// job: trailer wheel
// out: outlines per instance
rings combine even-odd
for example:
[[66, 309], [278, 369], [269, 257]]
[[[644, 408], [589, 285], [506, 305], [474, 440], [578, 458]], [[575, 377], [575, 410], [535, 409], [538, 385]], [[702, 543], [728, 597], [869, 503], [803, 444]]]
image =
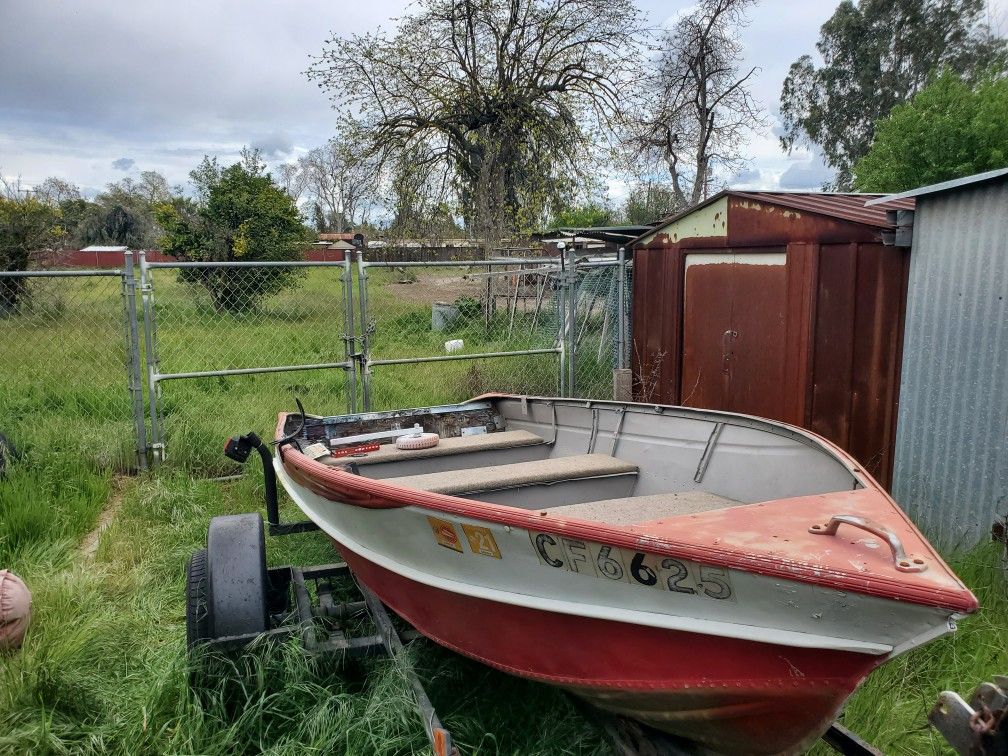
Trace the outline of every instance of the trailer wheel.
[[199, 644], [212, 638], [212, 621], [208, 599], [207, 558], [207, 549], [201, 549], [194, 552], [189, 561], [187, 570], [186, 609], [186, 626], [187, 648], [191, 649]]
[[263, 633], [269, 627], [265, 544], [263, 520], [258, 513], [216, 517], [211, 520], [207, 538], [208, 602], [213, 638]]

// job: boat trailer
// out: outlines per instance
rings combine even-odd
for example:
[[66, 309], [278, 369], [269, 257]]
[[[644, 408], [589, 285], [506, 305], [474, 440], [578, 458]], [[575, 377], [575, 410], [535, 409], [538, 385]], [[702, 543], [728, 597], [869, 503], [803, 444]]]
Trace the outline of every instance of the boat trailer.
[[[309, 655], [344, 654], [356, 659], [386, 655], [398, 661], [411, 686], [417, 709], [435, 756], [461, 756], [447, 729], [442, 725], [421, 681], [403, 653], [406, 644], [423, 636], [399, 618], [394, 619], [378, 597], [366, 586], [357, 581], [345, 562], [307, 567], [281, 566], [264, 570], [265, 548], [257, 555], [256, 545], [264, 531], [261, 515], [256, 513], [213, 518], [208, 529], [207, 548], [195, 552], [189, 564], [187, 598], [187, 625], [189, 646], [233, 655], [254, 643], [286, 640], [296, 636]], [[696, 753], [689, 743], [629, 720], [592, 709], [591, 717], [600, 722], [619, 756], [689, 756]], [[834, 723], [821, 739], [843, 756], [881, 756], [882, 752], [869, 745], [839, 723]], [[267, 618], [260, 626], [258, 609], [249, 613], [248, 575], [263, 574], [262, 592]], [[375, 632], [353, 633], [364, 617], [371, 620]], [[237, 584], [245, 584], [243, 590], [228, 590]], [[232, 577], [221, 586], [220, 576]], [[212, 587], [208, 584], [213, 577], [219, 578]], [[345, 598], [354, 591], [358, 597]]]
[[[260, 513], [214, 517], [209, 524], [206, 548], [193, 553], [187, 571], [187, 644], [192, 651], [198, 647], [234, 654], [256, 642], [285, 640], [297, 636], [306, 653], [313, 655], [344, 654], [354, 657], [367, 657], [385, 654], [398, 661], [411, 686], [417, 710], [436, 756], [461, 756], [447, 729], [442, 725], [422, 683], [403, 652], [405, 644], [423, 636], [388, 610], [369, 588], [358, 581], [345, 563], [303, 567], [266, 567], [265, 528]], [[690, 743], [631, 720], [591, 709], [591, 719], [601, 723], [618, 756], [689, 756], [698, 753]], [[271, 452], [258, 436], [252, 433], [228, 441], [225, 452], [229, 458], [244, 463], [254, 449], [262, 457], [269, 533], [275, 537], [319, 529], [312, 521], [281, 523]], [[822, 737], [823, 742], [844, 756], [879, 756], [883, 754], [836, 721]], [[361, 635], [351, 632], [366, 615], [376, 632]]]

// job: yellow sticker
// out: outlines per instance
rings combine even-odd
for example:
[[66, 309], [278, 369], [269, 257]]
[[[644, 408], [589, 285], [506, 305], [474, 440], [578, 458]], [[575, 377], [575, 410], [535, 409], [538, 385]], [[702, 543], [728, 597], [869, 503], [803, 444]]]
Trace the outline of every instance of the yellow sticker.
[[436, 542], [440, 545], [454, 550], [460, 553], [464, 553], [461, 543], [454, 526], [451, 522], [428, 516], [427, 518], [433, 532]]
[[462, 524], [462, 528], [467, 538], [471, 550], [474, 553], [501, 559], [501, 554], [491, 531], [485, 527], [466, 524]]

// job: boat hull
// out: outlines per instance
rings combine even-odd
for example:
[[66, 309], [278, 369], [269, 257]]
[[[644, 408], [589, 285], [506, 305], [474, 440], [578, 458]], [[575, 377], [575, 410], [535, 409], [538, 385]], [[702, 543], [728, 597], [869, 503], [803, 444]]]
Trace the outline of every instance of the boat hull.
[[885, 657], [850, 652], [790, 647], [562, 614], [462, 595], [423, 584], [377, 565], [335, 540], [337, 548], [359, 578], [391, 608], [429, 638], [454, 651], [505, 672], [563, 688], [598, 707], [698, 743], [713, 752], [767, 754], [798, 752], [826, 730], [851, 692]]
[[[304, 513], [331, 537], [360, 580], [425, 635], [444, 646], [502, 671], [562, 688], [595, 705], [693, 741], [708, 753], [796, 753], [824, 733], [847, 697], [873, 669], [894, 656], [954, 630], [954, 618], [976, 609], [976, 601], [888, 496], [844, 454], [811, 434], [753, 418], [618, 404], [600, 409], [566, 401], [500, 398], [496, 425], [532, 434], [561, 468], [560, 479], [528, 477], [509, 453], [494, 458], [510, 476], [498, 481], [487, 459], [472, 469], [483, 478], [440, 490], [415, 469], [403, 477], [375, 475], [366, 465], [309, 459], [298, 447], [279, 448], [274, 464], [278, 478]], [[626, 472], [611, 470], [618, 443], [620, 464], [633, 459], [638, 495], [695, 490], [736, 502], [707, 510], [659, 515], [621, 524], [608, 518], [564, 514], [568, 501], [605, 503], [607, 485]], [[376, 415], [329, 419], [314, 425], [309, 439], [349, 437], [403, 419]], [[454, 440], [469, 417], [453, 406], [419, 411]], [[606, 464], [582, 479], [571, 474], [605, 433], [613, 438]], [[875, 524], [869, 532], [846, 525], [843, 536], [823, 537], [823, 525], [840, 513], [846, 523]], [[462, 458], [451, 458], [441, 471], [471, 470]], [[282, 415], [276, 436], [288, 432]]]
[[[327, 499], [296, 480], [278, 463], [277, 474], [301, 509], [327, 533], [359, 579], [423, 634], [447, 648], [505, 672], [565, 689], [594, 705], [693, 741], [710, 753], [797, 753], [820, 736], [835, 718], [844, 701], [872, 669], [890, 658], [899, 646], [917, 645], [925, 634], [947, 632], [947, 612], [819, 588], [733, 570], [725, 572], [734, 593], [728, 601], [701, 597], [701, 583], [692, 583], [697, 593], [681, 594], [553, 567], [534, 547], [534, 531], [483, 521], [457, 519], [416, 505], [390, 509], [363, 508]], [[478, 554], [465, 538], [463, 525], [492, 534], [497, 555]], [[460, 543], [438, 541], [445, 525]], [[547, 557], [561, 557], [560, 538], [557, 546], [546, 544]], [[823, 619], [830, 621], [832, 635], [821, 635]], [[628, 554], [618, 557], [629, 567]]]

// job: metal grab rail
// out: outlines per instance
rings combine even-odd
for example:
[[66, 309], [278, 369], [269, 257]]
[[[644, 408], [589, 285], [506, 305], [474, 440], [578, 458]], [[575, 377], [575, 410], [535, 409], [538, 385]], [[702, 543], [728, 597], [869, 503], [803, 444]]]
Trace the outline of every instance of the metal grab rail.
[[892, 552], [895, 566], [898, 571], [911, 573], [922, 572], [928, 568], [925, 560], [918, 556], [907, 554], [900, 539], [896, 533], [884, 525], [865, 518], [853, 515], [833, 515], [827, 524], [814, 524], [809, 527], [808, 531], [813, 534], [826, 535], [835, 535], [840, 525], [845, 524], [862, 529], [885, 540], [888, 544]]

